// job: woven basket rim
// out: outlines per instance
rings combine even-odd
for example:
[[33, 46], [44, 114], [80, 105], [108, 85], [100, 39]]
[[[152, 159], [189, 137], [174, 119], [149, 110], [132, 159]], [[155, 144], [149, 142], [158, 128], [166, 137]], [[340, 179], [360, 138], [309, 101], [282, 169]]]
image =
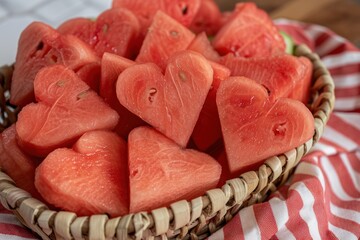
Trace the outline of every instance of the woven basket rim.
[[58, 238], [69, 239], [129, 239], [129, 235], [136, 239], [149, 238], [160, 235], [163, 239], [171, 238], [190, 239], [204, 239], [220, 228], [227, 222], [242, 208], [264, 200], [272, 192], [287, 180], [303, 156], [309, 152], [315, 143], [319, 141], [334, 106], [335, 99], [333, 78], [321, 61], [318, 55], [314, 53], [305, 45], [296, 45], [294, 55], [307, 57], [313, 64], [312, 102], [308, 106], [313, 114], [315, 126], [313, 137], [305, 143], [287, 152], [269, 158], [256, 170], [245, 172], [238, 177], [227, 181], [221, 188], [211, 189], [204, 195], [189, 201], [182, 200], [174, 203], [167, 207], [158, 208], [148, 213], [144, 212], [137, 213], [110, 219], [106, 214], [78, 217], [75, 213], [63, 211], [56, 212], [49, 209], [45, 204], [34, 198], [28, 193], [21, 189], [16, 187], [14, 181], [7, 175], [0, 171], [0, 201], [5, 208], [12, 211], [23, 224], [36, 233], [43, 239], [54, 239]]

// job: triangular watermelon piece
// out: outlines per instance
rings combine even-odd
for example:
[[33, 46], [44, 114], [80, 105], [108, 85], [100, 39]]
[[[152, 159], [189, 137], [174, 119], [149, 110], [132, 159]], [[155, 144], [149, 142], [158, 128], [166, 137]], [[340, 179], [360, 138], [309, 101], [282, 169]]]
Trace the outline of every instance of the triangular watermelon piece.
[[232, 53], [236, 56], [240, 56], [249, 58], [252, 57], [263, 57], [285, 52], [285, 42], [267, 13], [260, 9], [253, 3], [239, 3], [227, 21], [217, 33], [212, 43], [215, 49], [222, 55]]
[[127, 214], [129, 201], [127, 151], [126, 142], [113, 132], [103, 131], [91, 131], [84, 134], [76, 143], [72, 149], [60, 148], [50, 153], [36, 170], [35, 184], [38, 190], [46, 201], [63, 210], [74, 212], [80, 216], [96, 214], [108, 214], [113, 217]]
[[210, 189], [214, 188], [217, 184], [219, 180], [221, 172], [221, 166], [210, 156], [198, 151], [189, 149], [182, 149], [178, 145], [155, 130], [148, 127], [140, 127], [133, 130], [129, 135], [128, 146], [130, 181], [130, 212], [148, 211], [160, 207], [164, 207], [175, 201], [184, 199], [188, 200], [200, 196]]
[[152, 62], [159, 66], [163, 70], [165, 69], [168, 58], [178, 51], [184, 50], [188, 47], [191, 42], [195, 37], [193, 33], [181, 24], [166, 14], [160, 11], [159, 10], [156, 14], [144, 40], [139, 54], [136, 59], [136, 62], [143, 63]]

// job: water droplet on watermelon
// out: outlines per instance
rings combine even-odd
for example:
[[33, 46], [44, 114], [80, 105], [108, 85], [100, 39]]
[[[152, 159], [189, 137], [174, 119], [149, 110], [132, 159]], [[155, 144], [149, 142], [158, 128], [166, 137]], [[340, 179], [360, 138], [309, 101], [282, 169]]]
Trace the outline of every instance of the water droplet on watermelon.
[[99, 36], [95, 35], [91, 38], [90, 43], [90, 45], [95, 45], [98, 41], [98, 37]]

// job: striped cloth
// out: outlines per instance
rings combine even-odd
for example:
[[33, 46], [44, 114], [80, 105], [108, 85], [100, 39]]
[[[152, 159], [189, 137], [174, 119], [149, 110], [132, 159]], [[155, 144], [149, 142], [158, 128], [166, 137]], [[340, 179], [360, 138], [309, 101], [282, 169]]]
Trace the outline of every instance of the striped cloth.
[[[360, 51], [349, 42], [324, 27], [285, 20], [276, 21], [279, 28], [291, 34], [297, 42], [307, 43], [314, 51], [318, 53], [334, 77], [336, 89], [336, 97], [335, 110], [330, 119], [321, 140], [315, 147], [313, 152], [305, 157], [298, 166], [292, 179], [271, 196], [268, 201], [242, 209], [227, 225], [211, 236], [208, 240], [235, 240], [278, 239], [282, 240], [303, 239], [325, 239], [358, 240], [360, 235], [360, 78]], [[22, 227], [15, 217], [0, 207], [0, 240], [10, 239], [36, 239], [36, 237]]]

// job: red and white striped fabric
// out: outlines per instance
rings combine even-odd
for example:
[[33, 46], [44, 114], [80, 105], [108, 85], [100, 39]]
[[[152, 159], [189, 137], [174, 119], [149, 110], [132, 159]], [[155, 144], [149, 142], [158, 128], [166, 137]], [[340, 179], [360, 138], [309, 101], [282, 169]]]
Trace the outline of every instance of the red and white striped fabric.
[[[213, 240], [235, 240], [278, 239], [282, 240], [301, 239], [324, 239], [357, 240], [360, 236], [360, 51], [346, 40], [321, 26], [304, 24], [287, 20], [277, 20], [277, 24], [280, 28], [289, 33], [299, 42], [307, 43], [314, 51], [318, 53], [334, 77], [336, 88], [336, 99], [335, 110], [330, 119], [321, 140], [315, 147], [314, 151], [305, 157], [298, 166], [292, 179], [271, 196], [267, 202], [253, 205], [242, 210], [222, 229], [218, 231], [208, 239]], [[36, 237], [22, 227], [15, 217], [5, 210], [0, 210], [0, 239], [36, 239]]]

